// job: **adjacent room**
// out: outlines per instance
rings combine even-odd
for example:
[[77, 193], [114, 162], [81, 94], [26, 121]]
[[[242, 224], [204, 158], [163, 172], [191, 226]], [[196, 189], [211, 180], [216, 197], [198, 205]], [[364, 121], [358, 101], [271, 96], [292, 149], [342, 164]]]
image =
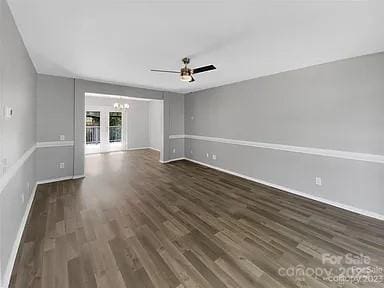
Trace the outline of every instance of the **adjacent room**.
[[0, 0], [0, 288], [142, 288], [286, 288], [384, 287], [384, 1], [375, 0], [247, 1], [214, 0], [210, 1], [166, 0], [136, 1], [77, 0], [55, 1]]
[[163, 110], [163, 101], [140, 98], [135, 98], [113, 95], [109, 95], [85, 93], [85, 112], [86, 116], [85, 133], [85, 154], [96, 154], [131, 150], [152, 149], [160, 153], [162, 148], [163, 130], [162, 118]]

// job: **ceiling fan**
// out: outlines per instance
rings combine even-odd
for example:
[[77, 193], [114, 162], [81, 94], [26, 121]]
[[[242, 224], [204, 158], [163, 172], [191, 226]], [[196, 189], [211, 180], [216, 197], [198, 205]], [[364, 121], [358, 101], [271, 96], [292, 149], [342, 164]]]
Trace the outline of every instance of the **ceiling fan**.
[[182, 81], [189, 82], [193, 82], [196, 80], [193, 78], [193, 74], [195, 74], [214, 70], [217, 68], [213, 65], [208, 65], [193, 69], [192, 68], [188, 68], [188, 64], [190, 63], [190, 58], [186, 57], [182, 59], [183, 64], [184, 62], [184, 67], [181, 68], [180, 71], [162, 70], [155, 69], [151, 69], [150, 71], [154, 72], [175, 73], [181, 74], [180, 75], [180, 80]]

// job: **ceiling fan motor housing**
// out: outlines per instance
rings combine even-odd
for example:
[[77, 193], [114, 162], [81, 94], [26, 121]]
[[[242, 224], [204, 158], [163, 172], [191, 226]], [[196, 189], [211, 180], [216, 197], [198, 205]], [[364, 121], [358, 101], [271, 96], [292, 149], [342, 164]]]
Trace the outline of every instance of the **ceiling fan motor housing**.
[[192, 73], [191, 69], [187, 67], [183, 67], [182, 69], [181, 67], [181, 76], [182, 76], [186, 75], [185, 76], [189, 75], [189, 77]]

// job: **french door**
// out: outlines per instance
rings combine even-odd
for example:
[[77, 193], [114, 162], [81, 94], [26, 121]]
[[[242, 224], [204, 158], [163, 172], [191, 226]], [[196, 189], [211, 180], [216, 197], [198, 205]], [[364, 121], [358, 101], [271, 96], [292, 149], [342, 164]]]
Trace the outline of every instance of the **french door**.
[[85, 137], [86, 141], [85, 150], [85, 154], [107, 152], [124, 150], [126, 146], [125, 128], [124, 122], [125, 116], [123, 112], [109, 107], [103, 107], [86, 107], [86, 126]]

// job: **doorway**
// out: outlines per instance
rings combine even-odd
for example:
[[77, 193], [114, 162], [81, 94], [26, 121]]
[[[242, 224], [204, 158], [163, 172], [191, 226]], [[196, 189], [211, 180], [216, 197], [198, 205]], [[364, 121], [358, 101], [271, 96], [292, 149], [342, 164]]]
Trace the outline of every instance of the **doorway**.
[[96, 154], [100, 153], [144, 149], [157, 150], [159, 160], [162, 160], [163, 151], [164, 133], [163, 124], [164, 106], [163, 100], [150, 99], [115, 95], [110, 95], [91, 93], [85, 93], [84, 125], [84, 150], [85, 154]]
[[88, 106], [86, 109], [86, 125], [85, 138], [86, 142], [85, 149], [85, 154], [101, 153], [125, 150], [126, 143], [125, 122], [126, 114], [124, 110], [118, 109], [111, 107], [93, 106]]

